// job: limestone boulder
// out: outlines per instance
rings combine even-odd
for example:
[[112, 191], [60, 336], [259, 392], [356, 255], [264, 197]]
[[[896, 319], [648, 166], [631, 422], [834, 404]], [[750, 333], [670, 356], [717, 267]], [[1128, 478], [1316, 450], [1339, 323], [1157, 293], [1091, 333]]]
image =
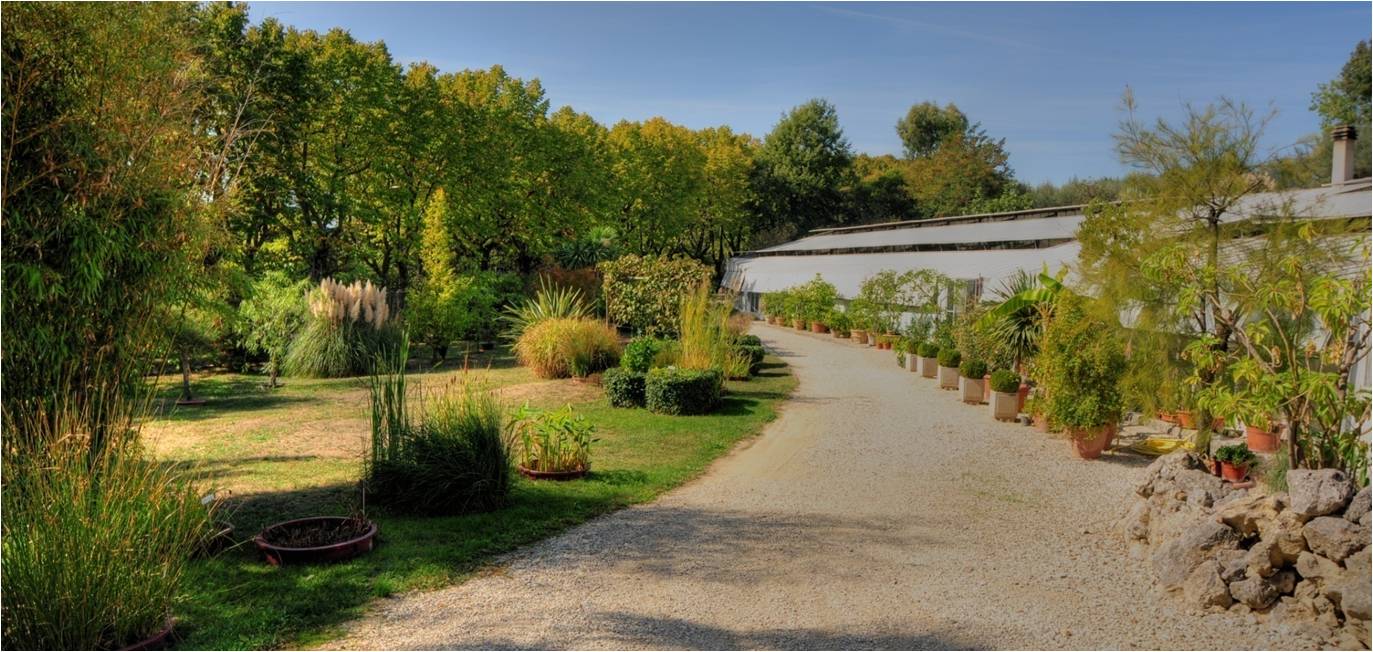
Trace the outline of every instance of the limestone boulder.
[[1243, 536], [1257, 535], [1261, 530], [1271, 529], [1276, 522], [1283, 505], [1279, 497], [1250, 492], [1236, 499], [1228, 501], [1217, 509], [1216, 518]]
[[1190, 605], [1203, 609], [1213, 607], [1228, 608], [1232, 603], [1232, 597], [1226, 584], [1220, 577], [1220, 565], [1214, 560], [1206, 560], [1193, 569], [1184, 582], [1182, 588], [1184, 597]]
[[1257, 576], [1250, 576], [1229, 585], [1229, 592], [1233, 599], [1248, 606], [1252, 609], [1265, 609], [1274, 604], [1280, 596], [1279, 588], [1268, 580]]
[[1373, 514], [1370, 510], [1373, 509], [1373, 504], [1371, 504], [1370, 487], [1365, 487], [1356, 494], [1347, 507], [1344, 515], [1345, 519], [1362, 525], [1373, 525], [1370, 521]]
[[1287, 474], [1288, 491], [1291, 502], [1291, 509], [1301, 517], [1308, 519], [1343, 511], [1355, 493], [1353, 485], [1342, 471], [1335, 469], [1292, 469]]
[[1366, 549], [1346, 559], [1346, 568], [1324, 579], [1322, 594], [1333, 603], [1339, 606], [1347, 618], [1366, 620], [1373, 618], [1373, 609], [1370, 600], [1373, 596], [1373, 582], [1370, 575], [1370, 551]]
[[1305, 552], [1300, 555], [1295, 565], [1297, 572], [1305, 579], [1317, 579], [1332, 578], [1337, 576], [1344, 571], [1339, 564], [1324, 557], [1310, 552]]
[[1314, 518], [1303, 526], [1303, 536], [1310, 551], [1336, 562], [1341, 561], [1356, 551], [1368, 547], [1369, 528], [1349, 521], [1341, 517], [1323, 516]]
[[1163, 588], [1170, 591], [1180, 588], [1194, 569], [1204, 561], [1213, 558], [1216, 551], [1224, 549], [1234, 549], [1238, 546], [1239, 536], [1227, 526], [1213, 520], [1203, 520], [1183, 531], [1181, 535], [1156, 549], [1151, 559], [1158, 581]]

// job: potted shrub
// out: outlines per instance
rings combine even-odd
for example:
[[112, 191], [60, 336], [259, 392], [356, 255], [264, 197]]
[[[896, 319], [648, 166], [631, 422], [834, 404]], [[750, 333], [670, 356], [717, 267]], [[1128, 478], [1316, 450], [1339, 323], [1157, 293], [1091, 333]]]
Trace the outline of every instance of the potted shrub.
[[836, 338], [848, 338], [850, 335], [850, 319], [848, 314], [841, 310], [831, 308], [827, 315], [825, 320], [829, 325], [832, 336]]
[[991, 373], [988, 381], [992, 394], [990, 402], [993, 417], [999, 421], [1015, 421], [1019, 414], [1019, 389], [1022, 385], [1019, 375], [1009, 369], [1000, 369]]
[[1115, 326], [1094, 315], [1087, 307], [1087, 299], [1065, 290], [1056, 298], [1055, 317], [1045, 326], [1038, 365], [1044, 390], [1044, 410], [1049, 423], [1067, 429], [1074, 452], [1083, 459], [1096, 459], [1109, 444], [1122, 409], [1122, 400], [1119, 385], [1126, 363], [1122, 344], [1116, 336]]
[[902, 338], [900, 341], [900, 348], [901, 364], [907, 371], [914, 372], [919, 372], [919, 360], [918, 349], [921, 343]]
[[939, 350], [937, 357], [939, 388], [956, 391], [959, 387], [959, 371], [958, 367], [961, 362], [961, 355], [954, 347], [947, 347]]
[[1279, 445], [1278, 429], [1269, 417], [1254, 416], [1245, 421], [1245, 431], [1246, 445], [1250, 451], [1270, 453], [1277, 452]]
[[922, 377], [927, 378], [935, 378], [937, 373], [939, 346], [933, 342], [923, 342], [918, 345], [917, 351], [920, 359], [920, 372]]
[[1220, 447], [1215, 454], [1215, 459], [1220, 463], [1220, 474], [1226, 480], [1233, 482], [1242, 482], [1257, 459], [1254, 453], [1245, 446], [1241, 445], [1231, 445]]
[[982, 404], [986, 389], [985, 377], [987, 369], [985, 363], [977, 360], [968, 359], [960, 361], [959, 368], [961, 378], [962, 396], [963, 402], [970, 404]]
[[574, 413], [570, 405], [551, 411], [534, 410], [526, 404], [514, 414], [513, 427], [521, 449], [516, 466], [520, 473], [532, 479], [570, 480], [585, 476], [589, 471], [590, 446], [596, 441], [593, 437], [596, 428], [582, 415]]

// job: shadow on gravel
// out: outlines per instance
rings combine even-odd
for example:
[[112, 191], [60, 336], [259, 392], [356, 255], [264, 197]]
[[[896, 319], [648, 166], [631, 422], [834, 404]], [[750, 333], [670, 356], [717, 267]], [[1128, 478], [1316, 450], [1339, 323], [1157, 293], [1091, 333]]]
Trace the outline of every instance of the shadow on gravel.
[[[840, 632], [820, 629], [798, 628], [754, 630], [733, 630], [675, 618], [663, 618], [618, 612], [593, 615], [593, 627], [640, 647], [651, 649], [698, 649], [731, 650], [780, 649], [801, 650], [898, 650], [977, 649], [983, 647], [971, 641], [953, 641], [933, 634]], [[520, 645], [508, 640], [484, 639], [464, 642], [464, 648], [505, 650], [565, 649], [568, 642], [559, 640]], [[423, 646], [427, 649], [442, 649], [447, 642]]]

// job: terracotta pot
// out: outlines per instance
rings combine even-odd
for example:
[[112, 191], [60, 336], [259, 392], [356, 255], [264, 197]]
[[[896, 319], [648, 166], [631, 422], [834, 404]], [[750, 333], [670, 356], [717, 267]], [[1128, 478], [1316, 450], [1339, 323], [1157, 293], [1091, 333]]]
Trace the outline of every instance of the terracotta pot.
[[1177, 424], [1179, 420], [1176, 412], [1159, 410], [1158, 413], [1158, 419], [1166, 423]]
[[814, 321], [810, 323], [810, 328], [813, 333], [825, 333], [829, 332], [829, 328], [824, 324], [818, 321]]
[[1034, 414], [1032, 417], [1032, 421], [1035, 428], [1039, 431], [1045, 433], [1049, 433], [1049, 427], [1046, 416], [1039, 414]]
[[566, 481], [583, 477], [589, 472], [589, 468], [566, 471], [540, 471], [527, 468], [525, 466], [517, 464], [518, 471], [523, 475], [532, 479], [542, 480]]
[[1248, 474], [1248, 466], [1237, 466], [1229, 462], [1222, 461], [1220, 464], [1220, 473], [1221, 477], [1232, 482], [1242, 482]]
[[861, 329], [851, 329], [850, 332], [852, 339], [860, 343], [866, 343], [867, 339], [867, 335], [865, 330]]
[[1070, 442], [1074, 453], [1082, 459], [1097, 459], [1109, 444], [1113, 434], [1114, 425], [1108, 425], [1095, 428], [1088, 428], [1084, 429], [1074, 428], [1069, 428]]
[[1017, 413], [1023, 412], [1024, 410], [1025, 403], [1027, 399], [1031, 388], [1028, 384], [1022, 383], [1019, 387], [1016, 393], [1017, 399], [1017, 407], [1016, 409]]
[[792, 324], [793, 328], [797, 330], [807, 330], [807, 322], [801, 319], [793, 319]]
[[161, 650], [166, 648], [175, 624], [175, 620], [170, 616], [168, 616], [164, 627], [160, 630], [147, 638], [119, 649], [125, 651]]
[[1246, 425], [1245, 434], [1247, 448], [1255, 452], [1262, 452], [1266, 453], [1277, 452], [1279, 445], [1279, 439], [1276, 431], [1262, 429], [1255, 426]]
[[832, 336], [837, 339], [841, 339], [849, 337], [849, 333], [843, 331], [837, 330], [831, 330]]
[[985, 385], [981, 378], [970, 378], [960, 377], [961, 395], [962, 401], [967, 404], [980, 405], [983, 401]]
[[959, 387], [959, 372], [957, 367], [947, 367], [940, 365], [938, 369], [939, 388], [949, 390], [957, 390]]
[[273, 529], [289, 525], [312, 522], [345, 521], [347, 517], [325, 516], [327, 517], [312, 517], [277, 523], [269, 526], [254, 538], [254, 542], [268, 563], [275, 566], [287, 564], [300, 564], [339, 561], [350, 559], [373, 549], [378, 528], [375, 522], [368, 521], [369, 528], [364, 534], [349, 540], [321, 546], [295, 548], [275, 545], [268, 542], [267, 535]]
[[[1190, 410], [1179, 410], [1176, 414], [1179, 422], [1182, 427], [1188, 429], [1196, 429], [1196, 422], [1195, 413]], [[1213, 418], [1211, 430], [1217, 432], [1223, 428], [1224, 424], [1223, 418]]]
[[919, 357], [919, 363], [921, 376], [925, 378], [936, 378], [938, 367], [937, 358], [933, 357]]
[[1018, 399], [1016, 393], [1004, 392], [992, 392], [990, 403], [993, 418], [999, 421], [1015, 421], [1019, 415]]

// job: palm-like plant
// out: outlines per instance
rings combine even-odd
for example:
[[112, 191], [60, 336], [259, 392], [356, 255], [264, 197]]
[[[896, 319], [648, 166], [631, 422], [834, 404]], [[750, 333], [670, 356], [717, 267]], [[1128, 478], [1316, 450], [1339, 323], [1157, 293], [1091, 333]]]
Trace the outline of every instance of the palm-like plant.
[[1017, 368], [1026, 360], [1036, 354], [1044, 324], [1050, 316], [1056, 298], [1064, 286], [1062, 282], [1063, 270], [1056, 276], [1048, 275], [1047, 268], [1036, 275], [1020, 270], [1015, 276], [1003, 281], [995, 293], [998, 304], [983, 316], [981, 325], [997, 335], [1012, 354]]
[[520, 304], [507, 307], [501, 319], [508, 325], [504, 335], [512, 341], [518, 339], [529, 328], [548, 319], [579, 319], [591, 317], [592, 312], [579, 289], [568, 287], [558, 287], [541, 278], [540, 287], [534, 298], [525, 300]]

